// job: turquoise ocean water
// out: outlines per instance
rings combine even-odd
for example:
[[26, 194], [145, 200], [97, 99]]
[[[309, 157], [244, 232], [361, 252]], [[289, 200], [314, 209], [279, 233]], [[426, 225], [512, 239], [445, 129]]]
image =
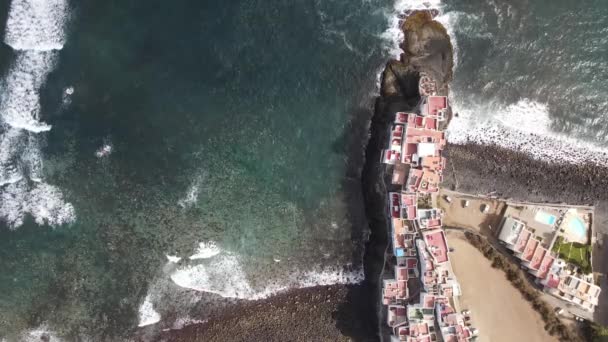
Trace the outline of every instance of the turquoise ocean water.
[[[4, 0], [0, 2], [0, 25], [5, 41], [0, 47], [0, 114], [0, 337], [14, 338], [25, 330], [41, 328], [63, 335], [115, 340], [130, 335], [143, 318], [169, 320], [188, 312], [168, 305], [166, 300], [186, 287], [214, 292], [225, 297], [259, 298], [284, 288], [336, 282], [352, 282], [360, 279], [360, 253], [365, 234], [359, 191], [358, 169], [373, 97], [377, 90], [377, 74], [394, 51], [394, 9], [420, 5], [421, 1], [360, 0], [260, 1], [46, 1]], [[454, 1], [443, 1], [441, 18], [455, 38], [457, 63], [452, 91], [459, 97], [458, 109], [490, 115], [493, 107], [479, 102], [480, 97], [498, 107], [538, 102], [550, 120], [540, 133], [561, 132], [601, 145], [606, 127], [606, 24], [608, 7], [601, 1]], [[195, 295], [177, 304], [196, 306]]]

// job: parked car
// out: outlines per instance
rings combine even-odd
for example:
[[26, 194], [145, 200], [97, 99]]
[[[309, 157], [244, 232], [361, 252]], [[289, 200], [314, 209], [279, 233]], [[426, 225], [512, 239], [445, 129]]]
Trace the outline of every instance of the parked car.
[[561, 307], [556, 307], [555, 309], [555, 313], [559, 315], [563, 314], [564, 313], [564, 309], [560, 308]]
[[466, 315], [470, 315], [470, 310], [464, 310], [463, 309], [462, 314], [466, 316]]
[[486, 214], [487, 213], [489, 212], [490, 208], [491, 207], [487, 204], [483, 204], [481, 208], [482, 213]]
[[444, 195], [444, 198], [447, 203], [451, 203], [452, 201], [451, 197], [446, 195], [445, 197]]
[[470, 201], [468, 200], [463, 200], [462, 202], [463, 208], [465, 208], [469, 206], [470, 205]]

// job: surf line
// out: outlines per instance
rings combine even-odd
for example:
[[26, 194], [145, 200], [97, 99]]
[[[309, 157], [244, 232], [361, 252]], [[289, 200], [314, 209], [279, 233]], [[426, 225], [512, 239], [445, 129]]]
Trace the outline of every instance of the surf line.
[[1, 96], [0, 117], [0, 219], [6, 222], [11, 229], [15, 229], [23, 224], [26, 215], [30, 214], [39, 225], [47, 224], [51, 226], [56, 226], [75, 221], [75, 213], [73, 205], [64, 201], [63, 196], [60, 190], [44, 181], [40, 134], [50, 130], [51, 126], [40, 121], [40, 90], [54, 66], [59, 50], [63, 48], [65, 40], [65, 26], [68, 7], [67, 0], [32, 1], [22, 0], [13, 0], [10, 6], [4, 42], [14, 50], [16, 58], [2, 83], [3, 92]]

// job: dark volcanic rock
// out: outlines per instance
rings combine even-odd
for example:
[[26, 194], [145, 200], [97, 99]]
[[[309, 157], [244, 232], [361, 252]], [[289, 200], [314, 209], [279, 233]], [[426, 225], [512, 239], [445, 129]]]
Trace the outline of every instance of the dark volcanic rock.
[[[203, 341], [207, 342], [256, 341], [349, 341], [350, 339], [342, 334], [340, 329], [336, 326], [337, 314], [340, 304], [346, 302], [350, 287], [337, 285], [296, 290], [281, 294], [265, 300], [255, 301], [232, 307], [221, 314], [204, 323], [191, 325], [177, 331], [166, 331], [160, 336], [159, 341]], [[373, 335], [366, 337], [365, 331], [358, 331], [357, 341], [374, 341]]]
[[386, 179], [388, 174], [385, 165], [380, 163], [381, 152], [389, 138], [389, 131], [397, 111], [416, 111], [421, 99], [418, 87], [420, 72], [426, 72], [438, 80], [438, 90], [447, 95], [447, 86], [452, 76], [452, 48], [449, 36], [444, 28], [438, 23], [434, 21], [428, 12], [415, 12], [405, 20], [403, 24], [406, 39], [402, 45], [403, 53], [400, 61], [389, 61], [382, 75], [381, 96], [377, 99], [371, 125], [370, 140], [368, 144], [362, 178], [367, 217], [372, 232], [366, 254], [366, 277], [369, 283], [369, 294], [375, 301], [375, 310], [378, 316], [377, 327], [380, 335], [385, 341], [389, 332], [385, 326], [384, 312], [380, 299], [382, 273], [384, 269], [386, 252], [389, 247], [389, 223], [387, 219], [386, 195], [391, 185]]
[[[163, 341], [364, 341], [377, 341], [381, 335], [384, 319], [380, 302], [381, 278], [385, 263], [385, 257], [388, 246], [388, 224], [386, 214], [386, 195], [387, 187], [384, 180], [387, 174], [384, 165], [379, 162], [381, 152], [388, 138], [389, 127], [397, 111], [415, 110], [419, 104], [418, 82], [420, 72], [427, 72], [439, 81], [438, 90], [447, 95], [447, 86], [452, 76], [452, 48], [448, 34], [440, 24], [432, 20], [432, 16], [426, 12], [414, 12], [405, 20], [403, 28], [407, 30], [401, 60], [388, 62], [382, 75], [381, 96], [377, 98], [369, 133], [369, 140], [365, 154], [365, 163], [361, 174], [365, 211], [371, 232], [365, 251], [364, 262], [366, 279], [362, 284], [355, 286], [333, 286], [294, 290], [263, 300], [230, 306], [205, 323], [188, 326], [180, 330], [165, 331], [159, 339]], [[348, 161], [352, 171], [360, 163], [356, 154]], [[366, 131], [358, 132], [363, 125], [357, 124], [355, 137], [364, 138]], [[351, 206], [352, 216], [360, 216], [356, 206]], [[357, 179], [357, 174], [353, 174], [348, 179]], [[369, 113], [361, 121], [368, 122]], [[360, 195], [355, 193], [354, 198]]]

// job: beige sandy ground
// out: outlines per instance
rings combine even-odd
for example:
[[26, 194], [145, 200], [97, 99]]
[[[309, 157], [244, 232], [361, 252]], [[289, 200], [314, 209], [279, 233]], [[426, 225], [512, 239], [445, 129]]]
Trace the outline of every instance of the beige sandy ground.
[[[502, 213], [506, 205], [504, 201], [493, 199], [486, 199], [474, 196], [470, 196], [442, 189], [437, 204], [444, 212], [444, 225], [449, 226], [473, 229], [488, 235], [495, 235], [498, 227], [502, 218]], [[482, 212], [483, 205], [488, 205], [489, 209], [487, 213]], [[463, 202], [469, 200], [469, 207], [464, 207]], [[451, 197], [451, 203], [446, 202], [446, 196]]]
[[470, 310], [473, 326], [479, 329], [479, 341], [484, 342], [543, 341], [558, 341], [544, 330], [544, 325], [539, 314], [534, 311], [530, 305], [508, 281], [502, 271], [492, 268], [490, 262], [476, 249], [466, 241], [461, 232], [448, 232], [449, 245], [455, 249], [450, 255], [454, 271], [461, 285], [462, 295], [459, 299], [461, 308]]

